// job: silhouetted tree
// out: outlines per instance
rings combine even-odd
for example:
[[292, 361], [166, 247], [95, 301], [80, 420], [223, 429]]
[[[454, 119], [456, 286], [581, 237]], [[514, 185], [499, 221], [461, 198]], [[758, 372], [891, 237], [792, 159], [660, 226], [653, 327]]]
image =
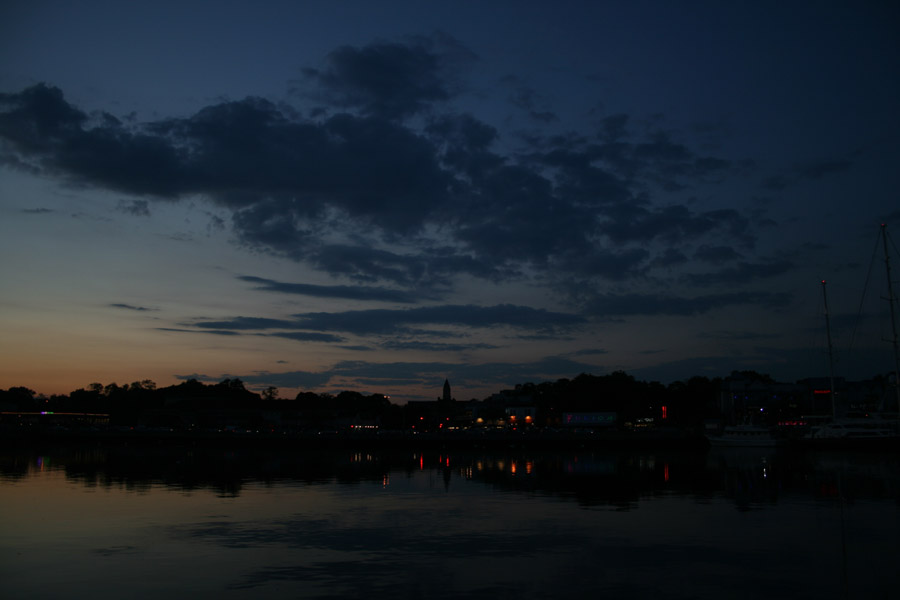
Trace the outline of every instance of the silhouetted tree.
[[20, 386], [10, 387], [6, 392], [0, 391], [0, 401], [14, 404], [18, 410], [29, 411], [33, 411], [38, 408], [38, 404], [35, 398], [36, 392], [26, 387]]
[[232, 390], [245, 391], [245, 387], [243, 382], [238, 378], [226, 378], [221, 382], [217, 385], [225, 389]]
[[740, 378], [747, 379], [753, 382], [758, 382], [768, 384], [772, 384], [776, 382], [769, 374], [762, 374], [753, 370], [742, 370], [740, 371], [732, 371], [731, 376], [733, 378]]

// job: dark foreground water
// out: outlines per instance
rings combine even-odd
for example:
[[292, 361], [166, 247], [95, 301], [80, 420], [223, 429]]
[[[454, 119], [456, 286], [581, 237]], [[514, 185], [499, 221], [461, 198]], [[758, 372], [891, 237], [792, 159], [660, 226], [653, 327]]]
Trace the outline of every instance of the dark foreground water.
[[0, 450], [0, 596], [7, 598], [637, 598], [642, 599], [723, 598], [897, 598], [900, 585], [900, 462], [897, 457], [868, 454], [774, 454], [763, 451], [674, 453], [561, 452], [557, 453], [440, 451], [306, 451], [147, 446], [69, 447]]

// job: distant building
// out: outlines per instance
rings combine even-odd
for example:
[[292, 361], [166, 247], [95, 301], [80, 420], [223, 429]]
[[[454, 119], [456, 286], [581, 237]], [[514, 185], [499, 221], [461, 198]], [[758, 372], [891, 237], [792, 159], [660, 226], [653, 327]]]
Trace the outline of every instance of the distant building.
[[510, 425], [514, 426], [519, 425], [533, 425], [536, 414], [536, 407], [532, 404], [517, 404], [513, 405], [507, 405], [504, 410]]
[[476, 424], [518, 426], [533, 425], [536, 419], [537, 408], [531, 395], [518, 393], [508, 390], [493, 394], [478, 406], [473, 408], [473, 414]]
[[563, 414], [561, 425], [568, 427], [593, 428], [612, 428], [617, 426], [617, 413], [613, 412], [568, 412]]
[[747, 423], [756, 424], [773, 424], [779, 420], [787, 417], [789, 412], [801, 412], [797, 404], [802, 395], [801, 388], [796, 384], [776, 382], [767, 377], [761, 377], [739, 372], [734, 372], [723, 380], [720, 389], [719, 411], [725, 424]]
[[436, 401], [408, 401], [406, 410], [412, 428], [418, 430], [428, 430], [441, 429], [452, 425], [457, 426], [463, 423], [468, 424], [471, 420], [471, 410], [467, 410], [467, 403], [457, 402], [453, 399], [451, 387], [448, 379], [444, 380], [441, 396], [437, 397]]

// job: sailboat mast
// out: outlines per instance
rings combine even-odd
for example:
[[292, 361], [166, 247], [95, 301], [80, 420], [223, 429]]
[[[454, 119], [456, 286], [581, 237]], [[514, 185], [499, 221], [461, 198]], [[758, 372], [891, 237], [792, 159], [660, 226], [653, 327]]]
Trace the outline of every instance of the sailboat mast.
[[826, 323], [826, 329], [828, 348], [829, 367], [830, 387], [830, 392], [832, 407], [832, 419], [836, 419], [836, 404], [834, 378], [834, 369], [833, 350], [830, 326], [830, 321], [827, 298], [826, 285], [826, 281], [822, 280], [822, 286], [824, 305], [824, 311]]
[[886, 224], [882, 223], [881, 230], [884, 252], [887, 277], [888, 303], [889, 301], [892, 332], [892, 342], [894, 358], [894, 380], [898, 406], [898, 416], [900, 416], [900, 346], [898, 346], [898, 340], [895, 305], [895, 298], [892, 287], [891, 272], [886, 230]]

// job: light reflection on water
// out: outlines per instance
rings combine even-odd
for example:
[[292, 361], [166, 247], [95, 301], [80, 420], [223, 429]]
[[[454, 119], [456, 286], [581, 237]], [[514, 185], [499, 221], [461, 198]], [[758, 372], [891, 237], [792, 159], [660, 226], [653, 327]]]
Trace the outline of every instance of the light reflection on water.
[[6, 597], [53, 598], [68, 596], [155, 598], [165, 594], [205, 597], [416, 598], [484, 597], [549, 598], [593, 596], [620, 598], [893, 598], [900, 582], [900, 471], [897, 456], [726, 452], [694, 453], [455, 452], [293, 451], [147, 446], [41, 448], [0, 452], [0, 588]]

